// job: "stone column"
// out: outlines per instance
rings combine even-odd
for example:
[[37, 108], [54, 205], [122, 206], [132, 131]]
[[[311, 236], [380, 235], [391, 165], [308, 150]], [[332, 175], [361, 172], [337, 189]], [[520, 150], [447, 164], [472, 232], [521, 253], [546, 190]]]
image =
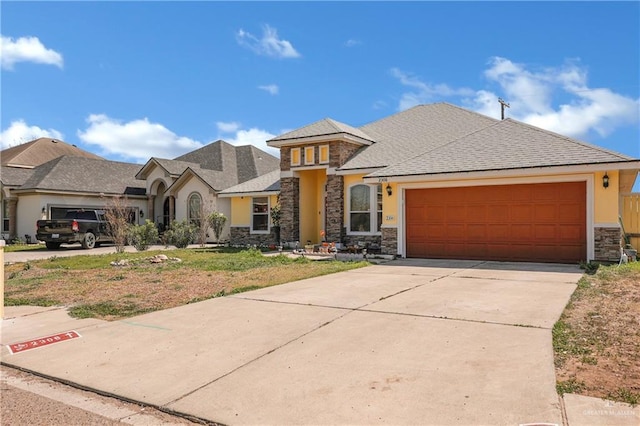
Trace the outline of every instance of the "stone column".
[[622, 238], [622, 232], [620, 227], [602, 227], [596, 226], [594, 229], [594, 260], [606, 262], [618, 262], [621, 256]]
[[286, 242], [300, 241], [299, 232], [299, 198], [300, 200], [299, 178], [295, 177], [289, 177], [285, 178], [281, 178], [280, 203], [281, 209], [281, 218], [280, 222], [281, 230], [281, 241]]
[[344, 180], [343, 176], [337, 175], [327, 175], [326, 208], [326, 240], [330, 242], [343, 242], [344, 232]]
[[381, 248], [382, 254], [389, 255], [394, 255], [394, 256], [398, 254], [398, 244], [397, 240], [398, 232], [397, 228], [385, 227], [381, 228], [382, 233]]

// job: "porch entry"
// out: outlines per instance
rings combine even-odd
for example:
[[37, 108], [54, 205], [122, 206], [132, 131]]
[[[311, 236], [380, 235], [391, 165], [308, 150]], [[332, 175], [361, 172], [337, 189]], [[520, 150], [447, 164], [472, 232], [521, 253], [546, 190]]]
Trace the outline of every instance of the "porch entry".
[[299, 171], [300, 195], [300, 221], [299, 225], [300, 235], [300, 245], [309, 244], [319, 244], [323, 238], [323, 233], [326, 228], [326, 188], [327, 180], [326, 169], [321, 169]]

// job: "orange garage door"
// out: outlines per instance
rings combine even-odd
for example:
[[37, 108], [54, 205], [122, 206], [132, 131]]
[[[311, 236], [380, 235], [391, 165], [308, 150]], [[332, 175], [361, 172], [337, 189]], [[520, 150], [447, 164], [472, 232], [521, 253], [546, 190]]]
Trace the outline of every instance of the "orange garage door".
[[547, 262], [576, 262], [586, 259], [586, 182], [487, 186], [406, 190], [406, 248], [408, 257], [524, 261]]

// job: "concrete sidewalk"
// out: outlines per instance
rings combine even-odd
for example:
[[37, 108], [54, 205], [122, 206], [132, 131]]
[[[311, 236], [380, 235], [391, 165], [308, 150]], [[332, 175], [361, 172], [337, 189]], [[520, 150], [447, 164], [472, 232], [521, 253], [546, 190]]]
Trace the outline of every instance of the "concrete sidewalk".
[[[2, 361], [8, 364], [103, 392], [211, 421], [229, 424], [488, 424], [563, 423], [563, 414], [555, 386], [550, 328], [561, 313], [582, 273], [573, 266], [457, 261], [402, 260], [207, 301], [115, 322], [70, 319], [62, 309], [7, 308], [2, 325]], [[638, 424], [638, 411], [619, 409], [619, 415], [606, 415], [594, 408], [585, 408], [583, 397], [565, 398], [570, 424]], [[5, 345], [74, 329], [83, 337], [11, 355]]]

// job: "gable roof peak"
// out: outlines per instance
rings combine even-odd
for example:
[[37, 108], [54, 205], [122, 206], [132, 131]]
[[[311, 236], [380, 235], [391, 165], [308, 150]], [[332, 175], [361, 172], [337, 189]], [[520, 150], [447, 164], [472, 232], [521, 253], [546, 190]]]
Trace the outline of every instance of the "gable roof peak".
[[289, 132], [283, 134], [268, 140], [267, 144], [271, 146], [280, 146], [279, 142], [290, 141], [298, 141], [302, 142], [306, 139], [311, 138], [317, 138], [328, 137], [336, 135], [347, 135], [361, 139], [370, 143], [375, 142], [375, 139], [359, 128], [354, 127], [331, 118], [325, 118]]

